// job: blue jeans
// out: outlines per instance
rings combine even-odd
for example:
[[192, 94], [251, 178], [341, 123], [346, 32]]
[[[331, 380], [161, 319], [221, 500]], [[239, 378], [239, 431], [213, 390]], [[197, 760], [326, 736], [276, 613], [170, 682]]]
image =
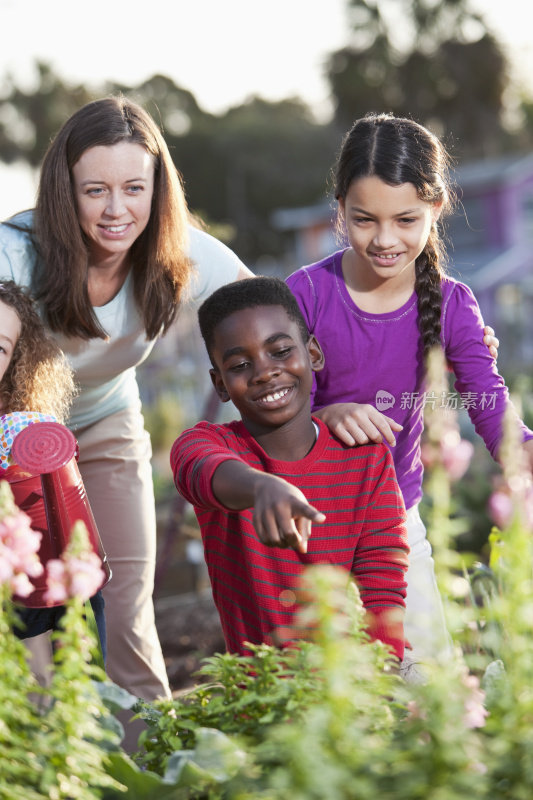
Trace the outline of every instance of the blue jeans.
[[[56, 630], [65, 611], [65, 606], [37, 608], [31, 608], [17, 605], [16, 611], [18, 618], [23, 622], [24, 628], [15, 627], [14, 631], [18, 638], [24, 639], [36, 636], [49, 630]], [[100, 641], [103, 659], [105, 664], [107, 647], [106, 642], [106, 629], [104, 608], [105, 604], [102, 592], [98, 591], [90, 600], [91, 605], [94, 615]]]

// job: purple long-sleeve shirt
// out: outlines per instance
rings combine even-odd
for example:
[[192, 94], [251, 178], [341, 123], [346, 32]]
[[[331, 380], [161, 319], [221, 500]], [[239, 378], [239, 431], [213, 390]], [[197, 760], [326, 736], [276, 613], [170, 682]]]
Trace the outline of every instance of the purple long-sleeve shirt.
[[[434, 399], [424, 394], [423, 372], [418, 325], [417, 297], [414, 292], [404, 305], [392, 312], [376, 314], [360, 310], [350, 296], [344, 281], [341, 266], [343, 251], [339, 251], [315, 264], [301, 268], [287, 278], [287, 283], [296, 297], [309, 327], [320, 343], [325, 355], [325, 368], [317, 373], [312, 405], [314, 411], [330, 404], [343, 402], [370, 403], [404, 427], [396, 436], [396, 446], [391, 448], [398, 480], [407, 509], [419, 502], [422, 496], [423, 467], [421, 457], [424, 405], [434, 401], [436, 406], [466, 408], [478, 434], [482, 437], [490, 453], [494, 458], [502, 436], [503, 415], [510, 402], [507, 388], [483, 340], [483, 322], [477, 301], [468, 286], [448, 277], [442, 280], [441, 340], [447, 360], [455, 375], [455, 392]], [[518, 420], [524, 441], [533, 438], [533, 432]]]

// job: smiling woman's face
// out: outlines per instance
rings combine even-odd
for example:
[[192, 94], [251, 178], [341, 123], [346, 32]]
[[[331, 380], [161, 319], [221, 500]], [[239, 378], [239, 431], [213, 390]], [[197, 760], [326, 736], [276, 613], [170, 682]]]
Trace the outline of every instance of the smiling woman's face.
[[21, 331], [21, 323], [18, 315], [14, 309], [0, 300], [0, 381], [2, 380], [11, 360], [12, 356]]
[[72, 176], [80, 225], [88, 240], [91, 253], [96, 260], [113, 255], [125, 255], [147, 226], [150, 217], [154, 183], [154, 158], [141, 145], [129, 142], [122, 142], [111, 146], [94, 146], [85, 151], [72, 170]]

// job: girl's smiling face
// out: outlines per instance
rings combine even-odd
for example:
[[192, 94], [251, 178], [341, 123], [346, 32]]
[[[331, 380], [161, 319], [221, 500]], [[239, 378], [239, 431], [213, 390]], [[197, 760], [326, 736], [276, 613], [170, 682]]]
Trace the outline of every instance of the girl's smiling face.
[[355, 257], [354, 263], [357, 281], [363, 289], [370, 289], [400, 276], [415, 280], [415, 261], [425, 247], [433, 224], [439, 217], [441, 205], [429, 203], [420, 199], [413, 184], [389, 185], [374, 175], [358, 179], [352, 182], [345, 197], [339, 199], [340, 210], [345, 222], [348, 239]]
[[12, 307], [0, 300], [0, 381], [2, 380], [8, 368], [12, 358], [15, 347], [21, 332], [21, 323], [18, 315]]

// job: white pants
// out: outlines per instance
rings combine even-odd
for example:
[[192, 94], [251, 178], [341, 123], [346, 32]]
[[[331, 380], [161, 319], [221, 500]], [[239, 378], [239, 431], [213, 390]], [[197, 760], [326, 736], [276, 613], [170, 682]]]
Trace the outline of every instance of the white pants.
[[426, 528], [420, 517], [418, 506], [414, 506], [407, 511], [407, 525], [408, 541], [410, 549], [408, 570], [406, 576], [407, 585], [406, 608], [404, 627], [406, 643], [405, 660], [419, 662], [450, 657], [453, 651], [451, 638], [447, 630], [442, 601], [436, 582], [431, 546], [427, 538]]

